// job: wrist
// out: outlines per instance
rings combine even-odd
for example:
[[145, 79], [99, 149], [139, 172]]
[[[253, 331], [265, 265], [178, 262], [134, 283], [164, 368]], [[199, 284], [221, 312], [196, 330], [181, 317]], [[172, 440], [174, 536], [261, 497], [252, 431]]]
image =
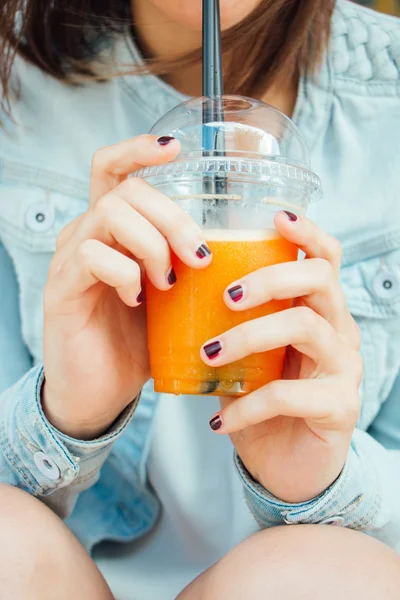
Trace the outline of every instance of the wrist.
[[295, 482], [291, 485], [283, 487], [279, 485], [268, 485], [266, 481], [265, 483], [256, 479], [255, 480], [259, 483], [272, 495], [280, 501], [286, 504], [301, 504], [312, 501], [320, 496], [330, 488], [340, 476], [344, 467], [344, 463], [334, 471], [307, 483], [301, 483]]
[[266, 472], [262, 469], [253, 468], [242, 459], [243, 464], [255, 482], [260, 484], [267, 492], [283, 503], [292, 504], [299, 504], [311, 501], [318, 497], [331, 487], [340, 476], [347, 460], [349, 443], [336, 448], [328, 447], [319, 449], [318, 456], [314, 456], [314, 460], [307, 460], [304, 464], [300, 464], [296, 467], [292, 464], [290, 468], [269, 470]]
[[[45, 379], [41, 391], [41, 400], [42, 408], [46, 418], [53, 427], [63, 434], [77, 440], [88, 441], [97, 439], [106, 433], [117, 419], [129, 403], [127, 401], [126, 406], [122, 406], [120, 410], [109, 412], [94, 416], [92, 415], [78, 418], [68, 415], [65, 410], [60, 411], [56, 403], [52, 401], [53, 396]], [[133, 396], [132, 400], [139, 395], [141, 387]]]

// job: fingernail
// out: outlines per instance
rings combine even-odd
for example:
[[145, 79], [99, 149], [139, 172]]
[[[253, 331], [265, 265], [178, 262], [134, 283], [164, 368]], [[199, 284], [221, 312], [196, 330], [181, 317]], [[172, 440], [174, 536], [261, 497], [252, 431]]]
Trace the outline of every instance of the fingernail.
[[221, 343], [219, 341], [215, 341], [205, 345], [203, 348], [205, 353], [209, 359], [213, 359], [217, 357], [221, 351], [222, 349]]
[[230, 297], [235, 303], [240, 301], [243, 297], [244, 293], [243, 287], [241, 285], [237, 285], [230, 288], [228, 289], [228, 293]]
[[165, 146], [172, 142], [175, 138], [171, 136], [162, 136], [157, 139], [157, 143], [161, 146]]
[[287, 216], [290, 221], [293, 222], [297, 221], [298, 219], [297, 215], [292, 212], [288, 211], [283, 211]]
[[173, 268], [172, 267], [167, 277], [167, 282], [168, 280], [169, 285], [172, 285], [176, 283], [177, 279], [176, 274]]
[[136, 302], [140, 304], [143, 302], [144, 298], [144, 293], [142, 288], [141, 290], [137, 296], [136, 298]]
[[196, 256], [200, 259], [202, 259], [206, 257], [207, 256], [211, 255], [211, 251], [208, 246], [204, 243], [198, 248], [196, 252]]
[[217, 415], [210, 420], [209, 424], [212, 430], [215, 431], [219, 430], [221, 428], [222, 424], [222, 420], [220, 416], [218, 415]]

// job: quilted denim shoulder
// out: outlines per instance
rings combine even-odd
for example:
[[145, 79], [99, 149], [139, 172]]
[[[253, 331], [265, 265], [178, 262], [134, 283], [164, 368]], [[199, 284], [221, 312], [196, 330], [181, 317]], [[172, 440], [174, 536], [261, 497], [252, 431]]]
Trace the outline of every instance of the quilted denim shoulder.
[[347, 1], [339, 0], [332, 24], [332, 63], [335, 75], [365, 82], [369, 81], [400, 82], [400, 19], [379, 13]]

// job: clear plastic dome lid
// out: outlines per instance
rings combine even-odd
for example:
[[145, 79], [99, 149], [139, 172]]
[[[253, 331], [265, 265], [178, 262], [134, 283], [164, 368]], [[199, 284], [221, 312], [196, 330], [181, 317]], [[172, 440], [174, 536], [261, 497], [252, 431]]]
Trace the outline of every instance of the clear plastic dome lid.
[[218, 100], [204, 97], [194, 98], [175, 107], [154, 125], [150, 133], [158, 136], [171, 135], [181, 142], [181, 152], [178, 158], [186, 158], [202, 156], [240, 156], [244, 158], [261, 158], [301, 165], [307, 168], [309, 164], [308, 152], [304, 141], [298, 129], [290, 119], [278, 110], [258, 100], [236, 96], [224, 96]]
[[249, 182], [262, 184], [279, 190], [296, 188], [296, 196], [303, 206], [314, 200], [318, 200], [322, 195], [320, 179], [310, 170], [308, 150], [301, 134], [293, 122], [277, 109], [259, 100], [238, 96], [225, 96], [218, 98], [197, 97], [180, 104], [164, 115], [153, 127], [149, 133], [159, 136], [172, 136], [180, 142], [181, 148], [179, 155], [170, 163], [153, 167], [145, 167], [135, 172], [132, 176], [144, 178], [157, 187], [179, 182], [183, 183], [198, 178], [207, 177], [216, 172], [230, 180], [241, 178]]

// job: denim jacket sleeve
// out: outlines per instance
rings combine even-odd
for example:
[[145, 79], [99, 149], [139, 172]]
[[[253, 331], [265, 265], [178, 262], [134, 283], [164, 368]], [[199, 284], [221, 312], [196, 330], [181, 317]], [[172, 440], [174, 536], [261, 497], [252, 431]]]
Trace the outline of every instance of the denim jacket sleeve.
[[[236, 462], [250, 507], [261, 526], [302, 523], [327, 523], [367, 531], [400, 551], [400, 375], [399, 349], [400, 331], [400, 279], [399, 196], [400, 68], [400, 21], [394, 17], [384, 16], [352, 3], [338, 0], [332, 25], [331, 48], [325, 83], [320, 85], [316, 97], [308, 87], [307, 103], [301, 117], [300, 127], [318, 163], [313, 165], [324, 183], [326, 204], [336, 208], [324, 218], [325, 208], [315, 212], [317, 222], [341, 241], [343, 248], [342, 284], [349, 310], [359, 324], [363, 340], [364, 377], [360, 420], [352, 440], [346, 463], [338, 479], [321, 496], [299, 504], [287, 504], [274, 497], [252, 479], [238, 458]], [[369, 171], [379, 153], [381, 178], [375, 171], [371, 178]], [[391, 291], [386, 295], [384, 288], [386, 277]], [[318, 122], [321, 105], [325, 116]], [[342, 197], [346, 202], [340, 206]]]
[[354, 434], [347, 461], [339, 478], [320, 496], [309, 501], [297, 504], [288, 504], [277, 499], [255, 481], [251, 477], [236, 455], [236, 463], [244, 485], [246, 497], [253, 514], [262, 527], [266, 527], [283, 524], [312, 524], [319, 523], [336, 525], [361, 530], [365, 530], [395, 548], [400, 543], [400, 508], [398, 500], [400, 495], [400, 377], [399, 375], [390, 395], [368, 433], [357, 429]]
[[71, 512], [79, 493], [94, 484], [97, 480], [100, 468], [110, 452], [112, 444], [122, 433], [132, 418], [137, 402], [131, 404], [103, 438], [88, 442], [75, 440], [58, 432], [47, 420], [41, 408], [40, 393], [44, 377], [42, 364], [32, 366], [32, 361], [28, 351], [22, 340], [18, 306], [18, 288], [12, 262], [0, 242], [0, 439], [0, 481], [18, 487], [40, 498], [54, 509], [60, 516], [65, 517]]

